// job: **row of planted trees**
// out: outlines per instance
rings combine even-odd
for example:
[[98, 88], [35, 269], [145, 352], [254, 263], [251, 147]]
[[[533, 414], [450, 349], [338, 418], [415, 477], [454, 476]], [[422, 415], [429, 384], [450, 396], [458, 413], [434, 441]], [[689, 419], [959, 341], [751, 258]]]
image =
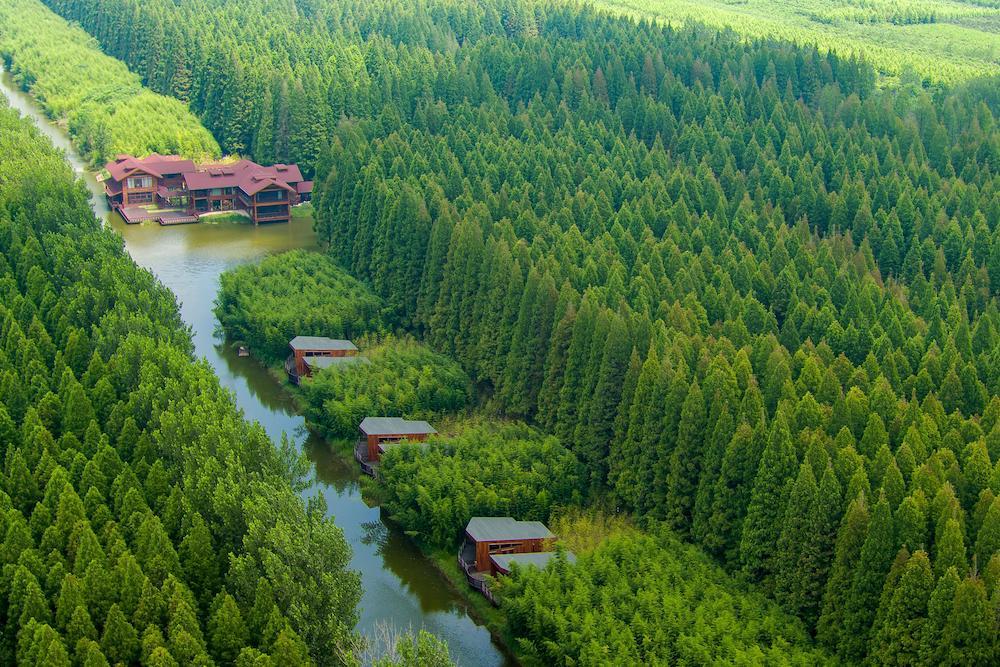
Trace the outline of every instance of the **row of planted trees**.
[[[996, 365], [998, 246], [995, 100], [958, 90], [934, 100], [902, 92], [872, 95], [852, 65], [805, 50], [783, 61], [784, 48], [592, 18], [587, 29], [570, 30], [555, 11], [539, 23], [539, 38], [465, 45], [455, 57], [461, 69], [488, 84], [485, 100], [418, 102], [414, 115], [390, 112], [341, 126], [334, 139], [317, 212], [335, 258], [372, 283], [396, 314], [492, 387], [494, 410], [533, 421], [557, 436], [586, 466], [584, 489], [624, 510], [662, 521], [765, 589], [843, 659], [934, 664], [945, 659], [988, 665], [998, 648], [995, 614], [1000, 526]], [[563, 609], [548, 585], [538, 587], [535, 638], [549, 637], [541, 620]], [[611, 94], [607, 76], [619, 56], [628, 66], [625, 89]], [[927, 594], [896, 590], [903, 578], [927, 579]], [[964, 619], [945, 632], [942, 620], [954, 614]], [[569, 605], [585, 608], [593, 598], [582, 593]], [[425, 496], [409, 506], [434, 508]]]
[[16, 83], [32, 94], [49, 117], [64, 122], [79, 152], [92, 163], [100, 164], [119, 153], [145, 155], [153, 151], [195, 158], [217, 158], [221, 152], [218, 143], [183, 102], [151, 91], [143, 86], [140, 78], [119, 61], [106, 55], [86, 32], [53, 13], [38, 0], [3, 0], [0, 4], [0, 57]]
[[[332, 3], [306, 9], [291, 22], [323, 17], [315, 31], [288, 41], [283, 27], [262, 31], [261, 5], [249, 4], [241, 28], [223, 21], [212, 2], [202, 6], [232, 50], [244, 49], [249, 66], [217, 64], [194, 75], [200, 90], [222, 95], [202, 109], [236, 97], [208, 84], [225, 73], [256, 72], [264, 82], [294, 68], [318, 68], [320, 133], [331, 135], [329, 149], [313, 154], [321, 188], [316, 200], [318, 227], [334, 258], [383, 298], [387, 317], [461, 362], [500, 414], [530, 420], [556, 436], [584, 466], [579, 492], [639, 516], [661, 521], [767, 591], [800, 617], [823, 644], [849, 661], [880, 657], [890, 602], [912, 559], [915, 578], [928, 561], [936, 590], [944, 579], [957, 581], [953, 595], [913, 596], [906, 621], [926, 626], [947, 605], [985, 609], [996, 596], [1000, 390], [997, 293], [1000, 280], [1000, 186], [996, 92], [986, 84], [938, 92], [873, 90], [874, 72], [864, 63], [783, 43], [745, 42], [696, 27], [679, 29], [609, 18], [578, 7], [485, 2], [471, 6], [442, 0], [410, 8], [397, 3]], [[149, 12], [149, 27], [187, 36], [207, 53], [210, 47], [186, 12], [164, 4]], [[953, 636], [965, 662], [990, 662], [997, 649], [995, 617], [984, 632]], [[55, 4], [111, 44], [111, 32], [89, 3]], [[934, 656], [889, 639], [900, 660], [934, 662]], [[807, 527], [813, 538], [805, 549], [788, 526]]]

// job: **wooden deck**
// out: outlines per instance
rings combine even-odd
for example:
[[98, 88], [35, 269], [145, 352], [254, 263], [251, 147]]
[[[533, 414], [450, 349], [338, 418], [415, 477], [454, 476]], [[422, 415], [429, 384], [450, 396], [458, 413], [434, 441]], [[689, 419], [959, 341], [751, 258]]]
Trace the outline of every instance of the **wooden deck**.
[[355, 458], [359, 463], [363, 473], [373, 478], [377, 478], [378, 468], [377, 463], [368, 460], [367, 440], [361, 439], [355, 445], [354, 452]]
[[498, 603], [489, 588], [488, 581], [488, 574], [476, 571], [475, 566], [475, 545], [467, 540], [462, 543], [458, 553], [458, 564], [461, 570], [465, 573], [467, 580], [471, 587], [483, 594], [492, 604], [497, 605]]
[[155, 220], [158, 214], [150, 211], [146, 206], [130, 205], [128, 206], [117, 206], [116, 210], [128, 224], [136, 224], [150, 220]]
[[199, 217], [188, 213], [184, 210], [171, 208], [166, 209], [149, 206], [130, 205], [126, 206], [117, 206], [116, 210], [128, 224], [137, 224], [147, 221], [155, 221], [162, 225], [189, 224], [199, 222]]
[[178, 210], [179, 211], [165, 211], [156, 218], [160, 225], [166, 225], [189, 224], [196, 223], [200, 220], [198, 217]]
[[300, 377], [297, 372], [294, 355], [290, 355], [284, 362], [284, 367], [289, 380], [292, 384], [298, 386], [300, 383]]

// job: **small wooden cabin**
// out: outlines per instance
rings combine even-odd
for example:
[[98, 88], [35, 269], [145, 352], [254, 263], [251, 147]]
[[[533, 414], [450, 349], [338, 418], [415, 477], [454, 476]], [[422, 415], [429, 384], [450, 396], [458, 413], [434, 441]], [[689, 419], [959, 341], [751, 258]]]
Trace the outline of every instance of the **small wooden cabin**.
[[509, 517], [473, 517], [465, 529], [466, 540], [460, 555], [466, 566], [475, 571], [493, 574], [497, 571], [492, 557], [496, 555], [533, 554], [549, 551], [555, 537], [543, 523], [536, 521], [519, 521]]
[[367, 463], [379, 462], [382, 453], [388, 445], [404, 440], [415, 442], [421, 442], [438, 432], [425, 421], [414, 421], [391, 417], [367, 417], [361, 423], [359, 427], [367, 448]]
[[358, 355], [358, 349], [350, 340], [341, 340], [315, 336], [297, 336], [288, 343], [293, 353], [295, 375], [301, 377], [310, 375], [310, 369], [306, 360], [321, 357], [346, 357]]
[[[532, 566], [543, 570], [556, 556], [558, 552], [552, 551], [545, 552], [504, 554], [495, 554], [490, 557], [492, 572], [496, 575], [509, 575], [515, 564], [522, 568]], [[572, 564], [576, 562], [575, 554], [569, 551], [565, 551], [566, 561]]]

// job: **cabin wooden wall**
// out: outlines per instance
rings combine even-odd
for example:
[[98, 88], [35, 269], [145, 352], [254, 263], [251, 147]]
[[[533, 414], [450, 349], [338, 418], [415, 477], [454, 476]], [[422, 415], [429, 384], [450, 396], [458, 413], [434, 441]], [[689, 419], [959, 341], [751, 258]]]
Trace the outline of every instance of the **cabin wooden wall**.
[[305, 357], [336, 357], [357, 356], [357, 350], [312, 351], [308, 350], [293, 350], [293, 354], [295, 359], [296, 371], [299, 376], [309, 375], [305, 362]]
[[548, 550], [549, 540], [538, 538], [540, 539], [518, 540], [503, 540], [476, 542], [476, 571], [488, 571], [492, 574], [495, 574], [493, 565], [490, 559], [489, 545], [497, 543], [511, 543], [518, 542], [513, 553], [531, 553], [542, 552]]
[[[427, 434], [382, 434], [378, 435], [367, 435], [368, 453], [369, 461], [379, 461], [380, 459], [378, 448], [379, 443], [385, 441], [396, 441], [404, 439], [415, 442], [422, 442], [427, 440]], [[342, 357], [347, 355], [338, 355]]]

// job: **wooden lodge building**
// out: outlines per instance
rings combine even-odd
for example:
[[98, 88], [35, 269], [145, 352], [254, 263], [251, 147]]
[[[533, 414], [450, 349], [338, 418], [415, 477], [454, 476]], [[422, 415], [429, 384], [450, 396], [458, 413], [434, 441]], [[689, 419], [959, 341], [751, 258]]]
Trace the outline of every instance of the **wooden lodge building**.
[[463, 570], [472, 567], [476, 572], [492, 574], [496, 573], [496, 566], [490, 558], [494, 555], [527, 554], [548, 551], [555, 537], [543, 523], [536, 521], [519, 521], [509, 517], [472, 517], [465, 530], [465, 540], [460, 558], [464, 563]]
[[278, 164], [266, 167], [245, 159], [229, 164], [214, 164], [198, 165], [177, 156], [162, 156], [155, 153], [142, 159], [127, 155], [119, 155], [104, 166], [110, 176], [104, 182], [109, 205], [120, 212], [127, 221], [134, 221], [129, 215], [129, 207], [156, 205], [184, 209], [192, 216], [213, 212], [243, 211], [255, 224], [290, 221], [291, 206], [311, 199], [313, 182], [304, 179], [297, 165]]
[[427, 421], [415, 421], [392, 417], [366, 417], [360, 424], [361, 437], [355, 448], [355, 457], [361, 465], [362, 471], [374, 477], [376, 473], [376, 467], [383, 453], [393, 446], [403, 441], [412, 442], [425, 442], [429, 436], [438, 433]]
[[[465, 573], [471, 586], [493, 601], [488, 585], [488, 576], [508, 575], [516, 564], [522, 567], [531, 566], [543, 568], [557, 555], [552, 549], [556, 537], [543, 523], [536, 521], [521, 521], [508, 517], [473, 517], [466, 527], [464, 539], [458, 554], [458, 564]], [[570, 552], [565, 552], [568, 562], [575, 562], [575, 556]]]
[[[109, 176], [104, 182], [106, 195], [109, 205], [113, 208], [148, 205], [158, 203], [171, 204], [171, 193], [180, 193], [184, 186], [184, 175], [197, 171], [193, 161], [174, 156], [164, 156], [154, 153], [145, 158], [137, 158], [123, 153], [104, 166]], [[181, 198], [179, 194], [173, 199], [180, 205]]]
[[301, 378], [311, 376], [313, 370], [324, 365], [318, 360], [327, 359], [355, 357], [358, 353], [358, 349], [351, 341], [317, 336], [297, 336], [288, 343], [292, 353], [286, 360], [285, 368], [290, 381], [294, 384], [299, 384]]

